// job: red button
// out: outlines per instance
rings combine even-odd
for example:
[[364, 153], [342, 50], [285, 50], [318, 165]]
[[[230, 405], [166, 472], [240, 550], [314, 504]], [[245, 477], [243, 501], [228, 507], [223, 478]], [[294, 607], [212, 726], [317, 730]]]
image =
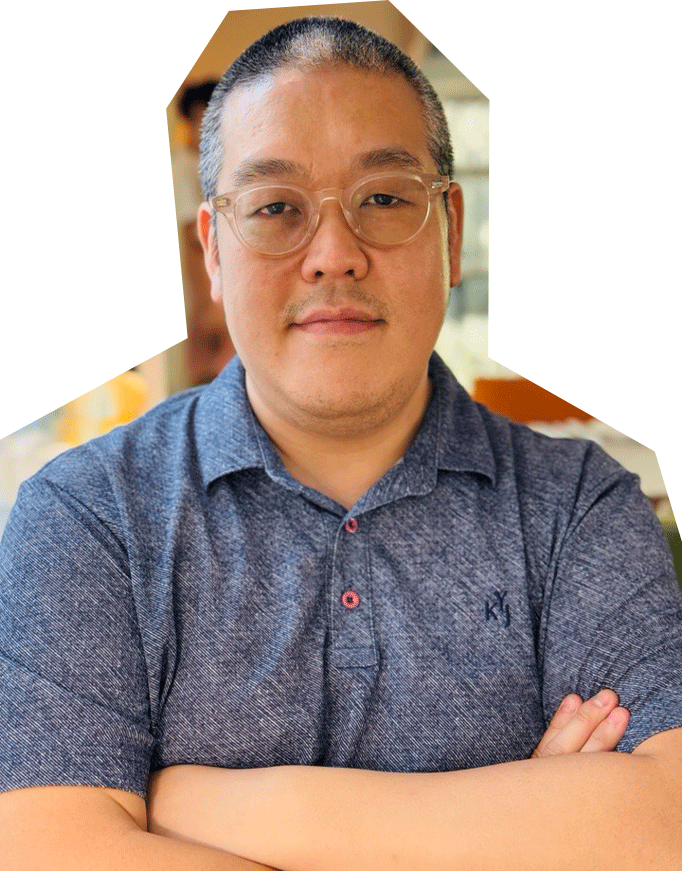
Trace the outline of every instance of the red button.
[[343, 592], [341, 598], [341, 602], [343, 606], [349, 609], [353, 609], [358, 607], [360, 600], [359, 595], [355, 591], [351, 590], [347, 590]]
[[356, 518], [353, 517], [348, 519], [344, 525], [345, 530], [352, 534], [356, 534], [358, 527], [358, 522]]

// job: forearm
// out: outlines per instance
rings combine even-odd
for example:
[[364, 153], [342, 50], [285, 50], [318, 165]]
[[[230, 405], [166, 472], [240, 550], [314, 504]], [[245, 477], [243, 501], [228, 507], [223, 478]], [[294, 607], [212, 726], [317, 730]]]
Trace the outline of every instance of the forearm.
[[[218, 846], [209, 847], [193, 843], [184, 843], [178, 840], [140, 831], [130, 833], [126, 846], [125, 861], [115, 868], [127, 871], [132, 868], [138, 871], [195, 871], [274, 871], [271, 867], [224, 851]], [[95, 867], [87, 861], [81, 867]], [[110, 866], [96, 865], [102, 868]], [[116, 871], [112, 865], [110, 871]], [[91, 861], [92, 856], [86, 858]]]
[[[322, 867], [324, 871], [378, 869], [464, 869], [468, 871], [491, 871], [504, 868], [526, 871], [584, 869], [616, 864], [620, 871], [680, 867], [680, 841], [664, 846], [673, 824], [670, 808], [674, 801], [672, 790], [661, 789], [661, 777], [648, 760], [613, 753], [516, 762], [485, 768], [434, 775], [400, 775], [328, 770], [323, 775], [306, 768], [294, 773], [300, 782], [293, 790], [299, 801], [305, 836], [289, 840], [282, 868], [300, 871]], [[325, 865], [318, 866], [309, 839], [316, 839], [315, 849], [326, 845]]]
[[[189, 832], [197, 841], [233, 851], [288, 871], [357, 871], [383, 869], [460, 869], [486, 871], [502, 867], [528, 871], [545, 871], [549, 867], [571, 871], [617, 862], [619, 871], [641, 871], [681, 866], [682, 849], [679, 816], [679, 787], [649, 755], [609, 754], [573, 755], [508, 763], [474, 770], [434, 774], [397, 774], [342, 769], [298, 767], [239, 772], [199, 768], [199, 777], [189, 777], [182, 787], [183, 805], [202, 803], [202, 811], [176, 821], [178, 830]], [[170, 833], [173, 828], [172, 813], [168, 815]]]
[[85, 868], [101, 871], [245, 871], [271, 871], [267, 867], [207, 846], [184, 842], [149, 833], [143, 828], [145, 824], [144, 803], [137, 797], [118, 793], [124, 802], [115, 801], [103, 790], [91, 787], [37, 787], [0, 794], [0, 868], [27, 871], [81, 871]]

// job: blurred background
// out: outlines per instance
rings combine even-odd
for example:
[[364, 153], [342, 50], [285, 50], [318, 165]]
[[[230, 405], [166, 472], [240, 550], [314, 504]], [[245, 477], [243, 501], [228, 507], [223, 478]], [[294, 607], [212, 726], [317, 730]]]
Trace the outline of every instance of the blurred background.
[[188, 339], [0, 441], [0, 532], [21, 481], [59, 452], [129, 420], [172, 393], [211, 381], [234, 353], [221, 308], [210, 300], [196, 228], [196, 209], [203, 198], [197, 174], [199, 128], [204, 109], [214, 83], [237, 56], [263, 33], [282, 22], [306, 15], [336, 15], [354, 20], [399, 45], [423, 69], [442, 101], [451, 130], [455, 154], [455, 177], [464, 190], [463, 283], [452, 290], [448, 312], [436, 349], [471, 395], [495, 410], [551, 435], [592, 438], [627, 468], [639, 475], [644, 490], [661, 520], [676, 559], [678, 577], [682, 578], [682, 547], [655, 453], [490, 360], [487, 355], [489, 102], [484, 94], [389, 2], [368, 2], [229, 11], [179, 88], [167, 111], [174, 190], [188, 334]]

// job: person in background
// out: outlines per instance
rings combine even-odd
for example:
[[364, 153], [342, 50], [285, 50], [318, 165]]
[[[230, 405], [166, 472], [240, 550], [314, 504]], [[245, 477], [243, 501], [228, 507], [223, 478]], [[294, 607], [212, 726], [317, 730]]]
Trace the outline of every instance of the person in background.
[[178, 108], [186, 128], [186, 141], [174, 149], [172, 156], [173, 179], [183, 275], [188, 337], [183, 347], [184, 353], [182, 362], [184, 377], [170, 379], [178, 383], [170, 385], [181, 387], [205, 383], [213, 379], [235, 353], [221, 306], [210, 298], [208, 279], [203, 264], [203, 255], [197, 232], [197, 210], [204, 198], [201, 189], [198, 170], [200, 133], [204, 112], [216, 82], [209, 80], [198, 84], [186, 86], [181, 93]]
[[451, 288], [459, 283], [463, 205], [442, 108], [422, 73], [396, 46], [348, 21], [313, 17], [282, 25], [248, 48], [216, 86], [203, 122], [199, 230], [213, 300], [222, 303], [238, 355], [211, 384], [170, 398], [136, 421], [61, 456], [24, 484], [0, 547], [0, 789], [0, 843], [10, 868], [189, 871], [277, 868], [286, 871], [466, 870], [659, 871], [682, 867], [682, 600], [663, 533], [636, 480], [592, 442], [548, 439], [473, 402], [433, 351]]

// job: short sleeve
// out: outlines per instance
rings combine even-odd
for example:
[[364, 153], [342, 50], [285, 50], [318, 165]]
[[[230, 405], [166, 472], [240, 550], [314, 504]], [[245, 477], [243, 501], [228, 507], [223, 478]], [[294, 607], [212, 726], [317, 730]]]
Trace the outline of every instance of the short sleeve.
[[682, 597], [665, 535], [635, 476], [625, 472], [597, 450], [589, 451], [565, 536], [558, 547], [543, 617], [543, 706], [547, 721], [564, 695], [574, 691], [586, 699], [603, 687], [611, 688], [619, 694], [620, 703], [630, 710], [632, 720], [617, 749], [628, 752], [652, 734], [682, 725]]
[[43, 785], [89, 785], [123, 789], [145, 796], [152, 748], [149, 697], [143, 653], [124, 547], [94, 513], [75, 497], [40, 474], [22, 486], [0, 544], [0, 790]]

